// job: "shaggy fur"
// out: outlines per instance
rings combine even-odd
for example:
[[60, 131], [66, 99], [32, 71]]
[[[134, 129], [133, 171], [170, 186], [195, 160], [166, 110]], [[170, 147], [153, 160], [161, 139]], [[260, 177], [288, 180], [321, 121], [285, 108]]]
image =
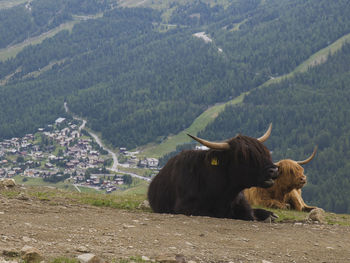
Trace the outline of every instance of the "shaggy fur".
[[148, 194], [150, 205], [154, 212], [207, 216], [223, 218], [230, 218], [246, 220], [264, 220], [273, 215], [271, 212], [261, 209], [252, 210], [241, 191], [246, 188], [253, 186], [267, 187], [277, 176], [277, 171], [276, 167], [272, 162], [269, 150], [260, 142], [254, 138], [240, 135], [228, 141], [230, 148], [229, 150], [194, 150], [184, 151], [169, 160], [159, 173], [152, 181], [149, 187]]
[[306, 178], [303, 167], [299, 165], [296, 161], [288, 159], [279, 161], [276, 165], [278, 166], [279, 176], [275, 181], [274, 185], [271, 188], [265, 189], [257, 187], [254, 187], [244, 190], [244, 194], [247, 199], [251, 205], [260, 205], [271, 208], [288, 209], [293, 209], [299, 211], [310, 211], [316, 207], [309, 206], [305, 204], [301, 196], [301, 189], [306, 183]]

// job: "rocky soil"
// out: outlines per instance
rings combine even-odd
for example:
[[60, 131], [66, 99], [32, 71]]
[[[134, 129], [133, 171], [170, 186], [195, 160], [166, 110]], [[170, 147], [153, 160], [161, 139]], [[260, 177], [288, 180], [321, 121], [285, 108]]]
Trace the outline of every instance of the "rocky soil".
[[169, 256], [181, 255], [179, 262], [297, 262], [350, 262], [350, 227], [346, 226], [296, 222], [288, 223], [265, 223], [203, 217], [191, 217], [180, 215], [157, 214], [143, 211], [129, 211], [117, 209], [77, 204], [68, 201], [50, 202], [19, 195], [14, 198], [8, 195], [2, 195], [0, 190], [0, 254], [0, 261], [13, 260], [7, 256], [10, 252], [20, 251], [24, 246], [32, 246], [39, 250], [46, 262], [58, 257], [75, 258], [83, 253], [92, 253], [105, 260], [109, 261], [136, 256], [153, 259]]

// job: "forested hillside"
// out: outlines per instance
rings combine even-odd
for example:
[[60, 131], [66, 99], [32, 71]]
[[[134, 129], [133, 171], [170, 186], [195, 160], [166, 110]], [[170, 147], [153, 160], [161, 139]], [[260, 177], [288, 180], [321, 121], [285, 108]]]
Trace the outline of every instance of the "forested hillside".
[[246, 96], [243, 104], [227, 107], [223, 113], [200, 134], [201, 137], [209, 139], [226, 139], [234, 136], [239, 132], [256, 137], [267, 127], [269, 122], [273, 123], [272, 135], [266, 144], [273, 152], [274, 161], [286, 158], [297, 160], [303, 160], [311, 154], [314, 147], [318, 144], [318, 151], [315, 159], [304, 167], [309, 180], [303, 191], [303, 195], [308, 202], [332, 211], [350, 213], [350, 177], [349, 173], [350, 165], [350, 65], [350, 42], [333, 56], [329, 57], [326, 63], [311, 69], [306, 73], [297, 75], [293, 78], [281, 82], [262, 89], [258, 89]]
[[[45, 8], [49, 10], [50, 21], [55, 21], [58, 6], [61, 14], [66, 13], [67, 17], [82, 13], [104, 12], [104, 17], [82, 21], [74, 26], [72, 32], [64, 31], [38, 45], [27, 47], [14, 58], [0, 63], [0, 77], [4, 84], [0, 89], [2, 113], [1, 118], [0, 137], [5, 138], [31, 131], [50, 122], [58, 116], [64, 114], [63, 101], [67, 100], [72, 112], [88, 118], [90, 127], [100, 132], [105, 139], [115, 146], [135, 147], [179, 131], [186, 127], [205, 109], [214, 103], [226, 101], [244, 91], [250, 90], [272, 77], [288, 72], [317, 50], [327, 45], [350, 31], [349, 4], [345, 1], [268, 1], [235, 1], [228, 6], [210, 5], [200, 1], [191, 1], [183, 5], [173, 3], [169, 26], [164, 26], [162, 11], [143, 8], [111, 8], [109, 4], [101, 2], [93, 8], [85, 8], [84, 0], [62, 1], [57, 5], [46, 4]], [[192, 35], [203, 30], [213, 41], [208, 43]], [[24, 7], [15, 7], [1, 12], [9, 12]], [[33, 14], [37, 1], [33, 0], [31, 4]], [[44, 23], [43, 27], [50, 27], [51, 23]]]
[[36, 0], [34, 1], [29, 1], [24, 4], [19, 5], [9, 9], [0, 10], [0, 49], [20, 42], [30, 37], [38, 35], [51, 29], [63, 23], [73, 19], [72, 15], [75, 14], [84, 15], [100, 12], [108, 6], [106, 0], [99, 1], [95, 0]]
[[[128, 1], [98, 0], [35, 0], [5, 9], [0, 9], [0, 48], [2, 52], [9, 50], [14, 44], [23, 43], [33, 36], [42, 35], [71, 20], [77, 22], [71, 31], [63, 30], [39, 44], [28, 46], [14, 57], [0, 62], [0, 139], [23, 135], [51, 123], [57, 118], [66, 116], [63, 105], [66, 100], [72, 112], [87, 119], [89, 127], [101, 134], [104, 140], [114, 146], [131, 148], [153, 142], [157, 142], [188, 127], [198, 115], [213, 104], [229, 101], [243, 92], [254, 90], [266, 81], [290, 72], [314, 53], [350, 32], [350, 6], [348, 0], [331, 1], [325, 0], [304, 0], [168, 1], [161, 5], [156, 5], [161, 1], [152, 1], [149, 7], [143, 5], [144, 1], [136, 8], [120, 7], [120, 1], [123, 5]], [[324, 65], [309, 72], [270, 87], [255, 91], [245, 99], [244, 104], [237, 107], [228, 108], [201, 136], [214, 139], [232, 137], [239, 131], [252, 136], [258, 136], [271, 120], [274, 124], [273, 135], [268, 145], [274, 152], [274, 159], [285, 158], [302, 159], [310, 153], [315, 145], [319, 144], [319, 152], [316, 159], [306, 167], [310, 180], [304, 194], [307, 200], [330, 210], [350, 212], [350, 200], [345, 194], [350, 185], [347, 173], [347, 145], [349, 65], [348, 45], [339, 54], [333, 57]], [[204, 31], [208, 38], [207, 42], [193, 34]]]

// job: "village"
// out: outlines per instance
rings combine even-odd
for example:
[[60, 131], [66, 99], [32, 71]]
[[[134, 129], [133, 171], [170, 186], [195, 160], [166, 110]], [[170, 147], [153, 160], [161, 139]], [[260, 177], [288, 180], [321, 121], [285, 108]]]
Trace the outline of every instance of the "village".
[[[26, 181], [26, 178], [42, 178], [44, 182], [53, 183], [64, 181], [71, 182], [79, 191], [79, 187], [87, 187], [92, 188], [110, 193], [119, 189], [124, 188], [131, 184], [133, 179], [129, 173], [124, 174], [113, 171], [107, 167], [112, 166], [113, 160], [107, 151], [100, 146], [85, 130], [81, 130], [80, 125], [81, 123], [77, 120], [69, 120], [61, 117], [56, 119], [55, 123], [44, 128], [39, 128], [35, 134], [27, 134], [21, 138], [13, 138], [0, 141], [0, 179], [3, 178], [23, 177], [22, 181]], [[120, 158], [123, 163], [123, 167], [154, 169], [158, 169], [158, 160], [150, 158], [138, 159], [135, 152], [126, 151], [126, 148], [120, 148]]]

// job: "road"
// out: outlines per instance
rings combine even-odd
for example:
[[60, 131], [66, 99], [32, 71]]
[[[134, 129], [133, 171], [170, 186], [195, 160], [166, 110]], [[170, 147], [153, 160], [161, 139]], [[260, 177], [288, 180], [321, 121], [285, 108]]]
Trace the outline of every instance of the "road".
[[[130, 176], [138, 178], [147, 181], [151, 181], [151, 179], [146, 177], [141, 176], [134, 173], [129, 172], [118, 169], [118, 166], [122, 166], [118, 161], [117, 154], [108, 148], [103, 144], [101, 140], [96, 134], [92, 132], [87, 130], [88, 133], [93, 137], [96, 142], [101, 148], [105, 150], [112, 156], [113, 160], [113, 164], [111, 168], [106, 168], [109, 170], [113, 172], [117, 172], [130, 175]], [[70, 112], [66, 102], [64, 102], [64, 107], [66, 112], [71, 114], [73, 118], [73, 119], [78, 120], [83, 122], [79, 128], [79, 130], [84, 129], [87, 122], [86, 120], [74, 115]]]

